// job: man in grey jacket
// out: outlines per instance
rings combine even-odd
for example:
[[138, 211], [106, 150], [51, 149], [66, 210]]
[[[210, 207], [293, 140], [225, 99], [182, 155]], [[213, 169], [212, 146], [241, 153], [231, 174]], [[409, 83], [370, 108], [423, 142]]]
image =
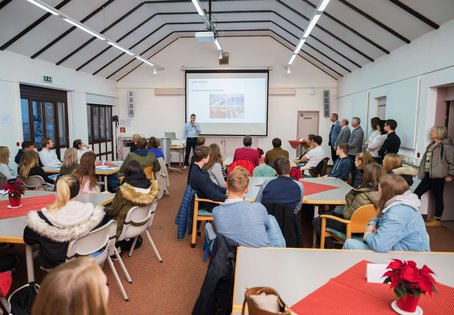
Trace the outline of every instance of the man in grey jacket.
[[356, 154], [362, 152], [364, 133], [360, 125], [361, 121], [359, 117], [353, 117], [352, 120], [351, 124], [353, 128], [353, 129], [349, 138], [348, 142], [350, 150], [349, 151], [349, 156], [354, 162]]
[[349, 144], [348, 143], [348, 141], [350, 137], [351, 132], [349, 128], [348, 127], [349, 122], [348, 119], [344, 119], [346, 118], [340, 120], [340, 125], [341, 129], [337, 137], [335, 142], [337, 146], [338, 146], [343, 143]]

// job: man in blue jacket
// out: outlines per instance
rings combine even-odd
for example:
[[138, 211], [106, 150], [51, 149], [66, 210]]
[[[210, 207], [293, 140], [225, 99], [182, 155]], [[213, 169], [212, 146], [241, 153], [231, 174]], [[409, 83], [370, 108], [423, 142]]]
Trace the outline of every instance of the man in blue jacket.
[[336, 143], [336, 141], [337, 137], [341, 130], [340, 124], [338, 120], [338, 114], [333, 112], [330, 116], [330, 121], [333, 123], [330, 130], [329, 135], [329, 142], [328, 144], [331, 148], [331, 155], [333, 162], [334, 163], [337, 159], [336, 151], [337, 147], [340, 143]]
[[332, 170], [328, 173], [327, 177], [335, 177], [340, 179], [344, 181], [347, 181], [353, 168], [353, 164], [352, 160], [348, 156], [349, 146], [345, 143], [338, 145], [337, 152], [339, 159], [337, 159], [333, 166]]

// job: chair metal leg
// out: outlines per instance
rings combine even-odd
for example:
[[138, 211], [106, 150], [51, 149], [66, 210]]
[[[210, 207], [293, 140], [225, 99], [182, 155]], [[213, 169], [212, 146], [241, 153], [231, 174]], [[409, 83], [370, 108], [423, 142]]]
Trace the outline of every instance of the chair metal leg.
[[121, 257], [118, 252], [116, 248], [114, 248], [114, 252], [117, 259], [121, 267], [126, 278], [129, 283], [132, 283], [132, 279], [129, 274], [123, 262]]
[[129, 251], [128, 256], [131, 257], [135, 248], [136, 242], [137, 244], [138, 236], [136, 236], [133, 240], [133, 242]]
[[153, 250], [155, 255], [161, 264], [163, 261], [158, 251], [158, 250], [153, 241], [150, 234], [149, 233], [147, 229], [145, 232], [149, 242]]
[[118, 286], [125, 301], [129, 301], [129, 299], [119, 277], [114, 265], [110, 257], [108, 255], [107, 259], [112, 272], [114, 276]]

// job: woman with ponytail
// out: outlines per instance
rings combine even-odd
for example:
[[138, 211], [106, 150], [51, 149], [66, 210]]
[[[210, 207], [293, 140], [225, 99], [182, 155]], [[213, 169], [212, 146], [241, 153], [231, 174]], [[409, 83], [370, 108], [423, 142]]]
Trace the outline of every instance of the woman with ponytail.
[[52, 269], [65, 261], [68, 245], [70, 241], [78, 238], [87, 234], [102, 223], [105, 216], [104, 207], [95, 207], [90, 203], [83, 203], [76, 200], [80, 187], [78, 178], [73, 175], [63, 175], [58, 180], [56, 186], [57, 197], [55, 202], [40, 211], [31, 211], [28, 215], [27, 226], [24, 231], [24, 242], [29, 245], [40, 244], [39, 258], [41, 266], [47, 269]]

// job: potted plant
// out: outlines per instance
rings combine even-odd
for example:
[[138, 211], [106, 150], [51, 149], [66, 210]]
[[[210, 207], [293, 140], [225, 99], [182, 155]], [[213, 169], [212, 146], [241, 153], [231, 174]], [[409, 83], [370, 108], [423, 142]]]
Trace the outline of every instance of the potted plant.
[[402, 261], [395, 258], [387, 267], [388, 271], [382, 276], [387, 277], [383, 283], [390, 283], [396, 296], [398, 302], [393, 302], [393, 308], [395, 303], [400, 310], [407, 312], [415, 312], [418, 305], [419, 299], [422, 294], [436, 292], [435, 286], [436, 282], [432, 276], [433, 271], [425, 265], [419, 269], [414, 261]]
[[2, 189], [5, 190], [4, 194], [8, 194], [10, 205], [12, 207], [17, 207], [21, 206], [21, 195], [23, 195], [25, 191], [25, 186], [23, 182], [19, 180], [17, 180], [10, 183], [11, 182], [9, 182], [2, 186]]

